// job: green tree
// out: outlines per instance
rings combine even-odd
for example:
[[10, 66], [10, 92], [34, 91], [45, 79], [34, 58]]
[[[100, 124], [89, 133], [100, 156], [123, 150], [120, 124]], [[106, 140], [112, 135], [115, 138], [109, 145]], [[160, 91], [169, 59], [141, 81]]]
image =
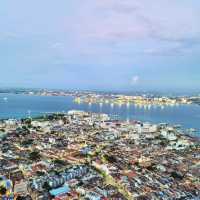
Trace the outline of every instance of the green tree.
[[1, 186], [0, 189], [0, 193], [1, 195], [5, 195], [7, 190], [6, 189], [5, 187]]
[[33, 161], [40, 160], [41, 156], [39, 152], [38, 151], [34, 151], [29, 154], [29, 159], [31, 159]]

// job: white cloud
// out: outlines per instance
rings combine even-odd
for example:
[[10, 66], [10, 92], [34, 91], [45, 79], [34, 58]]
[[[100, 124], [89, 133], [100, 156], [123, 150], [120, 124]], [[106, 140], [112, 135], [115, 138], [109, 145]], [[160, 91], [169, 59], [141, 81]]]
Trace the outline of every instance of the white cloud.
[[[128, 42], [135, 48], [136, 45], [140, 46], [145, 49], [154, 48], [153, 52], [147, 52], [147, 53], [160, 56], [161, 55], [177, 55], [177, 52], [186, 52], [181, 49], [190, 49], [195, 45], [199, 44], [200, 34], [198, 3], [184, 2], [174, 1], [170, 2], [166, 0], [161, 1], [157, 0], [153, 3], [148, 0], [142, 0], [138, 1], [134, 0], [86, 0], [85, 4], [75, 16], [77, 17], [72, 18], [74, 23], [69, 23], [67, 25], [69, 32], [73, 31], [73, 36], [77, 42], [81, 50], [90, 48], [92, 53], [99, 55], [99, 49], [105, 52], [107, 49], [115, 53], [116, 48], [111, 46], [110, 44], [115, 44], [120, 45]], [[152, 47], [151, 42], [155, 42]], [[177, 47], [177, 43], [181, 44]], [[128, 51], [123, 49], [123, 52]]]
[[132, 77], [131, 80], [131, 85], [135, 85], [139, 82], [140, 78], [138, 75], [136, 75]]

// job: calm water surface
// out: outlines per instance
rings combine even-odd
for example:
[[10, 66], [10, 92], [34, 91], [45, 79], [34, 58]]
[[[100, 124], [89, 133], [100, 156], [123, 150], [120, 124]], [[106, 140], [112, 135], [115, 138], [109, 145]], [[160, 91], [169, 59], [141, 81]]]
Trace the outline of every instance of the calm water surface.
[[120, 119], [130, 120], [132, 119], [156, 123], [165, 122], [172, 124], [181, 124], [183, 128], [194, 128], [198, 130], [198, 134], [200, 137], [200, 106], [196, 105], [191, 105], [167, 106], [162, 108], [157, 106], [152, 106], [149, 108], [139, 107], [135, 105], [125, 106], [127, 105], [119, 106], [113, 106], [113, 107], [109, 104], [104, 104], [101, 106], [98, 104], [94, 104], [90, 105], [86, 104], [78, 104], [74, 103], [72, 97], [68, 97], [38, 96], [18, 95], [12, 94], [0, 94], [0, 118], [19, 118], [31, 116], [36, 116], [51, 112], [61, 112], [70, 110], [75, 109], [87, 111], [97, 112], [101, 112], [106, 113], [112, 115], [118, 115]]

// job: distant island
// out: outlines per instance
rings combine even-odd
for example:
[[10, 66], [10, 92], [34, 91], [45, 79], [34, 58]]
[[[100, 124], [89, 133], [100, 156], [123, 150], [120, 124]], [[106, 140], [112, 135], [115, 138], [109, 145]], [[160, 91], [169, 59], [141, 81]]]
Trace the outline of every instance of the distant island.
[[117, 92], [108, 92], [90, 91], [68, 90], [61, 90], [39, 89], [35, 89], [13, 88], [7, 88], [5, 89], [0, 89], [0, 93], [6, 93], [21, 94], [41, 96], [73, 96], [76, 103], [81, 103], [81, 102], [90, 104], [95, 103], [100, 103], [98, 104], [107, 103], [121, 105], [125, 104], [127, 105], [131, 104], [144, 105], [148, 106], [151, 105], [161, 105], [159, 106], [165, 105], [188, 104], [195, 104], [200, 105], [200, 95], [179, 95], [163, 94], [156, 92], [134, 92], [127, 94], [129, 93]]

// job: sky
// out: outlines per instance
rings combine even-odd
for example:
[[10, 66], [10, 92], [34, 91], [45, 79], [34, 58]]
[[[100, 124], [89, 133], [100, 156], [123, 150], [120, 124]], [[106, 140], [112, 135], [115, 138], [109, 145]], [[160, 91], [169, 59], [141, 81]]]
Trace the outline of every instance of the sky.
[[63, 89], [98, 90], [120, 90], [128, 91], [151, 90], [183, 90], [187, 91], [200, 90], [200, 1], [194, 0], [100, 0], [60, 0], [56, 1], [42, 0], [29, 1], [25, 0], [1, 0], [0, 5], [0, 87], [58, 88]]

